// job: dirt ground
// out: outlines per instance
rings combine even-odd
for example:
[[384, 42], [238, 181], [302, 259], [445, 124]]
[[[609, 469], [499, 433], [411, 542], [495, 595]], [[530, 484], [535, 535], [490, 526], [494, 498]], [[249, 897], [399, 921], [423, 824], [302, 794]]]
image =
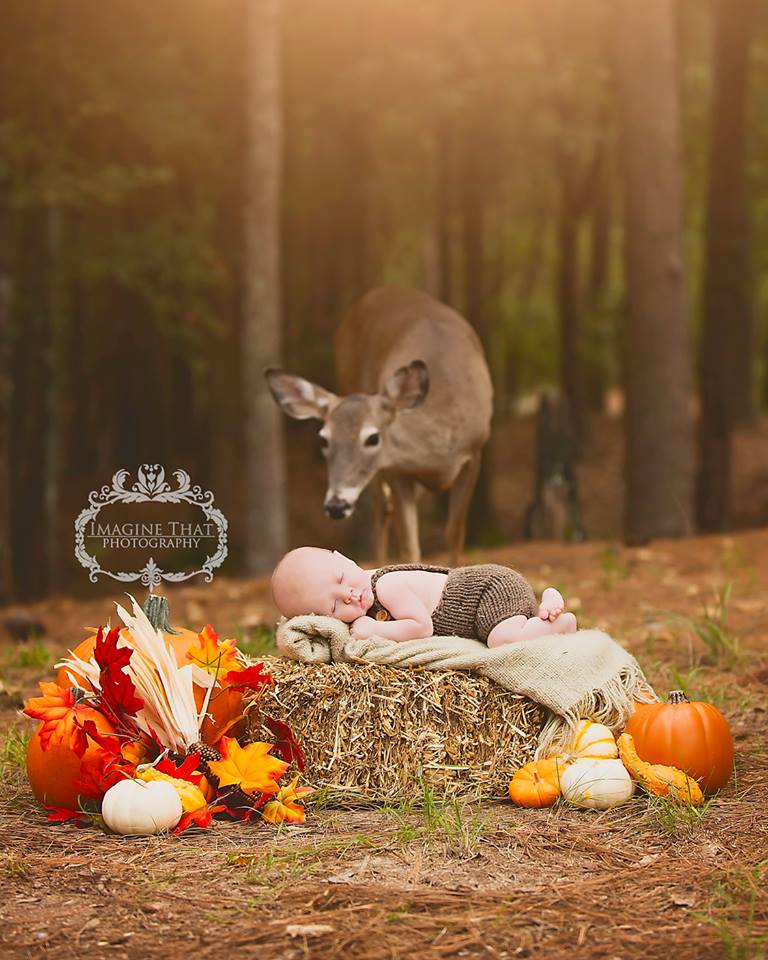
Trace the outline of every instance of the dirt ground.
[[[718, 705], [729, 719], [737, 746], [736, 777], [698, 816], [638, 796], [613, 811], [598, 813], [559, 806], [543, 811], [522, 810], [502, 801], [456, 809], [310, 810], [306, 825], [286, 828], [223, 823], [179, 838], [121, 839], [48, 823], [27, 790], [20, 734], [30, 728], [16, 709], [59, 653], [110, 614], [109, 601], [48, 600], [29, 609], [45, 626], [45, 640], [2, 641], [0, 863], [0, 953], [3, 957], [168, 958], [199, 950], [207, 957], [316, 958], [580, 957], [631, 960], [648, 957], [748, 960], [765, 956], [768, 942], [768, 609], [765, 587], [768, 571], [768, 530], [625, 549], [603, 541], [574, 545], [535, 543], [476, 553], [469, 559], [511, 562], [540, 587], [552, 582], [562, 590], [584, 626], [600, 625], [634, 652], [660, 693], [676, 686]], [[175, 621], [197, 627], [209, 619], [225, 636], [233, 632], [256, 652], [273, 617], [265, 581], [218, 579], [210, 586], [168, 590]], [[722, 589], [733, 586], [724, 604]]]

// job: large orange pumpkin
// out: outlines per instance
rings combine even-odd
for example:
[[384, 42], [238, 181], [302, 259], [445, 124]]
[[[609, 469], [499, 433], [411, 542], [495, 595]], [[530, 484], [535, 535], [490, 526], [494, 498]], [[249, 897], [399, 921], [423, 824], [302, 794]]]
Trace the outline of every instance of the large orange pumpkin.
[[[239, 692], [215, 688], [212, 692], [207, 711], [208, 715], [203, 722], [201, 732], [202, 741], [212, 745], [225, 733], [230, 736], [239, 737], [245, 730], [245, 721], [239, 721], [234, 726], [227, 728], [230, 723], [243, 713], [243, 695]], [[187, 650], [198, 643], [198, 634], [191, 630], [174, 627], [176, 634], [165, 633], [164, 637], [169, 649], [173, 650], [178, 666], [184, 666], [190, 662], [186, 656]], [[93, 656], [96, 640], [96, 634], [86, 638], [74, 648], [73, 652], [79, 659], [88, 660]], [[56, 681], [60, 686], [69, 687], [70, 683], [66, 670], [62, 668], [57, 672]], [[194, 691], [197, 708], [201, 710], [206, 692], [202, 688], [195, 686]], [[73, 673], [73, 678], [88, 689], [88, 684], [77, 674]], [[121, 636], [126, 632], [124, 627]]]
[[[198, 634], [193, 631], [181, 628], [177, 634], [164, 633], [164, 638], [169, 649], [173, 649], [178, 664], [183, 665], [188, 662], [186, 658], [186, 652], [192, 644], [198, 644]], [[74, 648], [73, 653], [79, 658], [86, 661], [93, 657], [97, 637], [95, 634], [85, 638]], [[66, 670], [61, 667], [56, 676], [56, 683], [64, 687], [70, 686], [70, 682], [66, 674]], [[88, 690], [88, 685], [78, 674], [73, 673], [74, 678], [78, 681]], [[120, 636], [126, 636], [127, 628], [122, 628]]]
[[626, 730], [634, 739], [638, 754], [648, 763], [677, 767], [698, 781], [705, 792], [711, 793], [721, 788], [728, 782], [733, 768], [734, 746], [727, 720], [717, 708], [705, 702], [690, 702], [682, 690], [670, 692], [668, 703], [656, 703], [639, 705], [627, 724]]
[[[41, 804], [62, 807], [69, 809], [77, 809], [78, 795], [73, 783], [79, 779], [81, 762], [90, 758], [101, 749], [98, 745], [89, 740], [89, 744], [82, 759], [67, 745], [54, 745], [43, 751], [40, 741], [40, 731], [45, 724], [41, 723], [29, 741], [27, 756], [27, 771], [32, 792]], [[114, 733], [114, 727], [104, 715], [93, 709], [80, 706], [78, 715], [83, 721], [92, 719], [101, 733]]]

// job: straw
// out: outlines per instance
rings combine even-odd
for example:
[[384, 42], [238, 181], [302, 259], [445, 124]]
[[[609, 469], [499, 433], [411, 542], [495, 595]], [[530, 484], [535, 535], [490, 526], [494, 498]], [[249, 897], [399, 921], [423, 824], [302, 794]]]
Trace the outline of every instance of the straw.
[[409, 802], [423, 796], [426, 787], [443, 798], [465, 801], [504, 796], [514, 771], [533, 757], [542, 721], [540, 708], [528, 698], [508, 692], [488, 679], [457, 671], [444, 672], [353, 664], [309, 665], [276, 658], [264, 658], [264, 664], [277, 683], [264, 692], [250, 714], [250, 736], [270, 740], [269, 731], [262, 725], [262, 713], [289, 723], [306, 756], [305, 779], [314, 787], [325, 788], [327, 800], [345, 805]]

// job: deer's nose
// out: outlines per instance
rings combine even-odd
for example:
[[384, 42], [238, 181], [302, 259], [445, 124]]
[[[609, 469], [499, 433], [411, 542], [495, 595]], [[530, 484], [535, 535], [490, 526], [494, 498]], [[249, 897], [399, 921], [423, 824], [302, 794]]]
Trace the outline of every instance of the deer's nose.
[[325, 502], [324, 507], [326, 513], [329, 518], [336, 519], [343, 519], [347, 517], [352, 513], [353, 507], [348, 501], [337, 497], [333, 497]]

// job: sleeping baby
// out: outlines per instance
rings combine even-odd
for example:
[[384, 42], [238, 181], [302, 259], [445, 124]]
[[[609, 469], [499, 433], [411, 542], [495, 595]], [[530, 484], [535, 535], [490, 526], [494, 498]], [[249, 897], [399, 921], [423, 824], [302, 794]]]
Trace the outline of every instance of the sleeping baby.
[[419, 564], [390, 565], [366, 571], [339, 552], [313, 547], [302, 547], [291, 551], [280, 562], [272, 575], [272, 596], [281, 614], [288, 618], [308, 613], [335, 617], [349, 624], [352, 637], [362, 639], [375, 635], [397, 641], [424, 638], [434, 635], [454, 635], [482, 640], [492, 647], [553, 634], [573, 633], [576, 629], [575, 615], [564, 611], [564, 598], [552, 586], [544, 590], [541, 603], [537, 603], [532, 587], [520, 574], [510, 568], [495, 563], [452, 568]]

